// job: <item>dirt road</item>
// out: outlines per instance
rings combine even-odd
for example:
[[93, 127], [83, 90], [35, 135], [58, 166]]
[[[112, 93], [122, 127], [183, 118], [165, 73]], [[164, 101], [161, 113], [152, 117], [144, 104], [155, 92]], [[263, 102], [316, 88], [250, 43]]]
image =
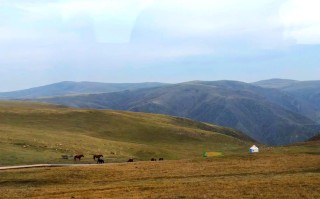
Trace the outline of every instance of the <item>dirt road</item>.
[[33, 165], [26, 165], [12, 166], [8, 166], [0, 167], [0, 171], [3, 170], [20, 169], [29, 168], [46, 167], [66, 167], [83, 166], [98, 166], [103, 164], [35, 164]]

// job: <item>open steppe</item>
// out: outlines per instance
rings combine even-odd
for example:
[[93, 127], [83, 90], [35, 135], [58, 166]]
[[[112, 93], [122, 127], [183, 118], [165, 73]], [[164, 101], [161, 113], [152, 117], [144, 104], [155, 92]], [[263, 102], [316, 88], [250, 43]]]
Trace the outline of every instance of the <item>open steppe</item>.
[[40, 168], [4, 171], [0, 171], [0, 198], [271, 198], [320, 198], [320, 164], [319, 151], [310, 154], [306, 153], [293, 153], [293, 149], [282, 154], [269, 152], [252, 155], [248, 154], [240, 156], [218, 157], [206, 159], [196, 158], [198, 159], [160, 161], [155, 162], [145, 161], [130, 163], [116, 163], [85, 167]]

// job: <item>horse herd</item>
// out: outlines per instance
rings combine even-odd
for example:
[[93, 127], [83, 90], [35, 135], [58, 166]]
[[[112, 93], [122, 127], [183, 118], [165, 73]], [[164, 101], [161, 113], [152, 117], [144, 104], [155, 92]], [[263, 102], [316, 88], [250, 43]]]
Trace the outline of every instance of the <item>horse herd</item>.
[[[96, 163], [99, 164], [103, 164], [104, 162], [103, 158], [102, 160], [101, 158], [104, 156], [100, 154], [98, 155], [93, 155], [93, 159], [98, 162]], [[84, 158], [84, 155], [82, 154], [78, 155], [75, 155], [74, 157], [74, 161], [80, 160], [78, 161], [80, 161], [83, 156]], [[133, 158], [129, 158], [127, 162], [134, 162]], [[155, 158], [151, 158], [151, 161], [157, 161], [157, 159]], [[163, 158], [159, 158], [159, 161], [163, 161], [165, 159]]]

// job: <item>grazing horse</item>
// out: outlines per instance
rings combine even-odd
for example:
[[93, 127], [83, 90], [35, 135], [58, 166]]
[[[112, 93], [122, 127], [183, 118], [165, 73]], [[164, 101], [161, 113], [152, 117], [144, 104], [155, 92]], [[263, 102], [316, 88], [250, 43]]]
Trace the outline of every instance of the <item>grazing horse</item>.
[[131, 158], [126, 162], [133, 162], [133, 158]]
[[104, 156], [102, 155], [93, 155], [93, 159], [95, 160], [96, 158], [99, 159]]
[[74, 160], [75, 162], [78, 158], [79, 160], [80, 161], [83, 156], [84, 158], [84, 155], [76, 155], [74, 156]]
[[151, 158], [151, 161], [157, 161], [157, 159], [155, 158]]
[[163, 161], [165, 159], [163, 158], [159, 158], [159, 161]]
[[104, 162], [104, 160], [99, 158], [98, 157], [97, 164], [103, 164]]

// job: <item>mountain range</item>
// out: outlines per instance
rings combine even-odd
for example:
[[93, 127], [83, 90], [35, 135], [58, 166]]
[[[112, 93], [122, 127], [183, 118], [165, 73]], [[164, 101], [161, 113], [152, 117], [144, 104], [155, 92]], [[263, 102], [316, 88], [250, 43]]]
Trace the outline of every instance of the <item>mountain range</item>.
[[43, 86], [28, 89], [9, 92], [0, 92], [0, 99], [16, 99], [37, 98], [74, 95], [87, 94], [102, 93], [115, 92], [127, 90], [132, 90], [144, 88], [150, 88], [164, 85], [168, 85], [164, 83], [151, 82], [141, 83], [110, 83], [88, 82], [78, 82], [66, 81]]
[[[121, 91], [104, 93], [88, 94], [91, 91], [86, 91], [85, 95], [64, 96], [69, 95], [70, 91], [64, 95], [56, 97], [39, 96], [28, 100], [45, 102], [74, 107], [102, 109], [129, 110], [127, 111], [155, 113], [170, 115], [194, 119], [198, 121], [220, 125], [233, 128], [240, 130], [256, 140], [262, 143], [274, 145], [283, 145], [306, 140], [320, 132], [320, 81], [301, 81], [277, 79], [272, 79], [251, 83], [247, 83], [235, 81], [196, 81], [174, 84], [158, 84], [151, 86], [138, 89], [125, 89]], [[27, 96], [20, 95], [21, 98], [31, 98]]]

